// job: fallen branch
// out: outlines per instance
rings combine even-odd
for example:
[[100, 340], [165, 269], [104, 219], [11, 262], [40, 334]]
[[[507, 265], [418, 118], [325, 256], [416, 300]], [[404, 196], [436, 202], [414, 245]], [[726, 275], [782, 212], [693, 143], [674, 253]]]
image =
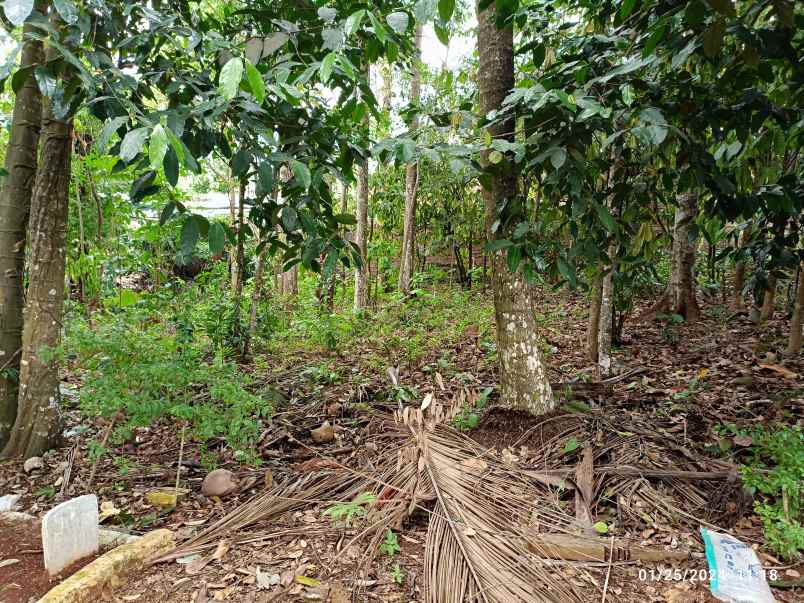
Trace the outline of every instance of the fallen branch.
[[575, 536], [566, 534], [539, 534], [530, 536], [527, 540], [528, 549], [539, 557], [576, 561], [626, 561], [635, 560], [652, 562], [670, 560], [684, 560], [689, 557], [689, 553], [684, 551], [671, 551], [627, 544], [615, 545], [613, 539], [608, 543], [602, 540]]

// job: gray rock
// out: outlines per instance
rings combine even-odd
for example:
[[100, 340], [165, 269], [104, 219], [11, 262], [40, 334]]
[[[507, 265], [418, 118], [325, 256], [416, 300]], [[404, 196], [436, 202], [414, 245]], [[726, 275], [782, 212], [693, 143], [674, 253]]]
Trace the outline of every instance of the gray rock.
[[42, 458], [36, 456], [28, 459], [23, 463], [23, 468], [26, 473], [30, 473], [35, 470], [42, 469], [44, 466], [44, 462]]
[[11, 511], [15, 511], [17, 508], [20, 495], [5, 495], [0, 498], [0, 513], [3, 513]]
[[98, 503], [96, 495], [85, 495], [63, 502], [49, 511], [42, 520], [42, 538], [45, 569], [53, 576], [76, 561], [97, 552], [99, 547]]

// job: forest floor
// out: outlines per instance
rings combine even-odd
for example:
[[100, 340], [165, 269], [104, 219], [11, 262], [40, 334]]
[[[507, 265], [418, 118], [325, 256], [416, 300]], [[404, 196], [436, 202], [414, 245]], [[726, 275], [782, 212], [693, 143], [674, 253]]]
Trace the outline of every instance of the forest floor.
[[[428, 520], [432, 501], [425, 501], [390, 536], [380, 533], [381, 548], [358, 539], [366, 527], [366, 508], [325, 491], [297, 493], [323, 475], [347, 480], [380, 469], [388, 443], [385, 430], [395, 410], [419, 407], [424, 399], [443, 408], [451, 423], [472, 440], [477, 457], [537, 472], [543, 504], [580, 519], [578, 505], [584, 503], [602, 541], [690, 554], [686, 560], [635, 561], [626, 555], [606, 561], [546, 562], [547, 583], [560, 584], [578, 601], [712, 601], [699, 529], [703, 526], [730, 533], [755, 547], [764, 566], [778, 582], [800, 582], [804, 565], [784, 562], [765, 541], [761, 523], [733, 468], [750, 458], [752, 429], [776, 422], [792, 425], [804, 415], [804, 362], [781, 362], [788, 321], [781, 316], [760, 327], [718, 305], [706, 306], [701, 320], [693, 325], [627, 321], [615, 358], [622, 376], [605, 387], [582, 385], [592, 379], [585, 355], [586, 299], [566, 293], [542, 292], [540, 321], [546, 362], [561, 400], [558, 410], [539, 419], [493, 407], [494, 393], [486, 407], [487, 388], [495, 383], [492, 311], [489, 293], [458, 293], [447, 287], [368, 312], [359, 331], [318, 344], [289, 330], [275, 338], [248, 370], [282, 395], [252, 452], [262, 464], [243, 465], [223, 443], [203, 448], [171, 421], [136, 429], [130, 441], [107, 445], [110, 451], [93, 464], [90, 449], [109, 429], [108, 420], [87, 420], [74, 408], [64, 414], [71, 435], [65, 447], [45, 455], [43, 469], [26, 474], [18, 462], [0, 464], [0, 493], [22, 493], [22, 510], [38, 516], [65, 498], [91, 492], [98, 493], [106, 526], [122, 525], [136, 533], [162, 526], [176, 531], [179, 542], [191, 541], [181, 558], [156, 564], [113, 598], [117, 601], [331, 601], [424, 601]], [[232, 469], [241, 484], [233, 496], [208, 498], [199, 492], [213, 450], [217, 466]], [[173, 509], [154, 507], [145, 495], [154, 488], [173, 488], [181, 456], [180, 485], [188, 491]], [[194, 549], [192, 539], [237, 509], [261, 510], [248, 522], [240, 516], [234, 528], [214, 531]], [[773, 588], [778, 601], [802, 601], [804, 587]], [[579, 467], [586, 462], [586, 449], [594, 462], [585, 503]], [[333, 428], [331, 442], [315, 443], [310, 432], [327, 421]], [[82, 386], [80, 370], [65, 374], [67, 400]], [[710, 479], [682, 479], [660, 475], [661, 471], [711, 473]], [[655, 476], [617, 474], [616, 469], [629, 466], [654, 468]], [[336, 505], [354, 514], [353, 522], [337, 522]], [[543, 471], [566, 469], [566, 480]]]

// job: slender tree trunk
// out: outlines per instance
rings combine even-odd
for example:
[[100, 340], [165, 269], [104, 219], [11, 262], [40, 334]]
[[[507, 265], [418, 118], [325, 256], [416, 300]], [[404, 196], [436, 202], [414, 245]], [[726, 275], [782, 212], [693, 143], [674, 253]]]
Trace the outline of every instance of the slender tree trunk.
[[[0, 191], [0, 450], [6, 444], [17, 413], [18, 392], [23, 323], [23, 278], [25, 255], [26, 230], [30, 207], [30, 202], [36, 176], [38, 143], [40, 135], [42, 108], [41, 95], [34, 77], [30, 74], [15, 98], [9, 141], [6, 152], [5, 167], [8, 174]], [[31, 25], [25, 25], [20, 68], [42, 63], [43, 58], [42, 43], [38, 40], [27, 38], [27, 34], [40, 31]], [[35, 6], [36, 11], [45, 12], [47, 4], [40, 1]]]
[[695, 262], [697, 245], [695, 240], [690, 239], [690, 228], [697, 214], [698, 208], [698, 195], [690, 193], [682, 196], [676, 209], [674, 231], [672, 271], [669, 292], [671, 311], [684, 317], [686, 322], [694, 322], [700, 318], [700, 311], [696, 296]]
[[[230, 214], [230, 219], [232, 226], [239, 229], [238, 214], [238, 207], [237, 190], [234, 186], [231, 176], [231, 172], [229, 172], [229, 176], [227, 180], [228, 188], [228, 194]], [[240, 277], [238, 269], [237, 246], [229, 250], [229, 264], [231, 280], [231, 288], [233, 292], [237, 290]]]
[[[542, 414], [554, 408], [555, 402], [540, 351], [535, 319], [532, 291], [520, 272], [509, 272], [503, 252], [498, 251], [492, 254], [491, 263], [500, 374], [500, 404], [505, 407], [524, 410], [533, 414]], [[514, 83], [513, 40], [513, 28], [498, 29], [495, 23], [494, 4], [482, 11], [478, 8], [478, 48], [479, 58], [478, 81], [480, 107], [483, 114], [499, 109]], [[491, 171], [491, 188], [483, 190], [487, 236], [490, 240], [496, 238], [507, 238], [509, 226], [504, 227], [503, 232], [492, 233], [492, 225], [498, 218], [498, 207], [502, 201], [516, 197], [516, 174], [506, 160], [493, 166], [488, 163], [488, 151], [482, 157], [484, 166]], [[513, 140], [514, 121], [508, 120], [488, 127], [491, 137]], [[508, 219], [507, 224], [516, 223]]]
[[362, 159], [358, 168], [358, 178], [356, 196], [357, 209], [356, 214], [357, 222], [354, 241], [360, 253], [361, 262], [355, 271], [354, 302], [354, 310], [359, 311], [367, 305], [368, 299], [368, 275], [369, 269], [367, 253], [368, 213], [368, 159]]
[[[804, 323], [804, 283], [799, 281], [796, 294], [795, 304], [791, 321], [791, 327], [788, 345], [786, 352], [787, 356], [795, 356], [801, 353], [802, 337], [802, 326]], [[804, 274], [804, 261], [800, 266], [800, 274]]]
[[257, 256], [257, 260], [254, 277], [253, 290], [250, 303], [250, 312], [248, 330], [244, 346], [244, 356], [248, 356], [250, 352], [250, 348], [256, 334], [258, 307], [262, 297], [263, 281], [268, 246], [266, 244]]
[[777, 277], [771, 274], [768, 277], [767, 289], [764, 294], [760, 315], [760, 320], [763, 322], [767, 321], [772, 318], [775, 307], [775, 298], [777, 286]]
[[[416, 215], [418, 184], [419, 182], [418, 163], [407, 165], [406, 172], [405, 204], [402, 251], [400, 259], [400, 265], [398, 285], [399, 291], [406, 295], [410, 293], [410, 285], [414, 264], [414, 253], [416, 233]], [[414, 64], [411, 82], [411, 104], [418, 104], [420, 98], [421, 74], [418, 62], [422, 44], [422, 25], [417, 25], [415, 31], [415, 46], [417, 55], [414, 59]], [[414, 133], [418, 128], [418, 117], [414, 117], [410, 129]]]
[[42, 118], [42, 134], [41, 159], [32, 195], [29, 225], [29, 282], [26, 293], [22, 347], [19, 400], [17, 417], [8, 443], [2, 456], [27, 458], [42, 454], [56, 443], [60, 429], [58, 360], [52, 355], [60, 340], [65, 284], [66, 238], [72, 147], [72, 118], [58, 119], [53, 115], [49, 102], [45, 102]]
[[597, 363], [598, 359], [598, 339], [600, 319], [603, 280], [600, 274], [596, 275], [592, 286], [587, 334], [587, 356], [590, 362]]
[[[746, 267], [745, 262], [741, 260], [735, 264], [735, 272], [732, 305], [733, 309], [739, 311], [744, 310], [743, 290], [745, 283], [745, 277]], [[741, 234], [739, 240], [739, 245], [742, 249], [748, 243], [749, 237], [749, 228], [746, 228]]]
[[[244, 200], [246, 192], [247, 180], [241, 180], [239, 186], [237, 212], [237, 239], [235, 249], [235, 255], [234, 272], [237, 277], [234, 283], [233, 310], [233, 337], [239, 348], [243, 342], [241, 342], [242, 335], [241, 326], [241, 304], [243, 288], [243, 280], [245, 259], [244, 254], [244, 242], [245, 232], [244, 228], [245, 224], [244, 219]], [[241, 346], [241, 350], [245, 350], [245, 346]]]
[[[606, 378], [612, 374], [612, 360], [611, 355], [615, 291], [614, 282], [614, 275], [616, 268], [616, 263], [612, 261], [602, 279], [599, 313], [599, 324], [597, 340], [598, 344], [597, 355], [598, 378]], [[616, 247], [612, 244], [609, 249], [609, 254], [612, 259], [616, 256]]]

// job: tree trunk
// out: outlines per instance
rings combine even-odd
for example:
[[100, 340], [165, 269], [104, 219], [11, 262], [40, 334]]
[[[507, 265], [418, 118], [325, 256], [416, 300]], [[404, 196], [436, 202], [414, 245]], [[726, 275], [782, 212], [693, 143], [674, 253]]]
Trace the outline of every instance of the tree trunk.
[[[744, 310], [743, 290], [745, 283], [745, 275], [746, 267], [745, 262], [741, 260], [735, 264], [735, 272], [733, 293], [732, 308], [738, 311]], [[749, 230], [747, 227], [741, 234], [739, 240], [739, 247], [744, 247], [747, 243], [749, 239]]]
[[72, 117], [56, 119], [46, 101], [42, 119], [41, 159], [32, 195], [29, 228], [29, 277], [24, 314], [18, 414], [8, 443], [3, 452], [4, 457], [30, 457], [40, 455], [56, 443], [60, 429], [58, 363], [52, 352], [59, 346], [65, 286], [66, 237], [72, 144]]
[[235, 263], [234, 263], [236, 278], [234, 282], [233, 313], [233, 336], [234, 340], [240, 349], [245, 353], [245, 341], [240, 342], [242, 338], [241, 313], [241, 304], [243, 288], [243, 279], [245, 262], [244, 251], [245, 224], [244, 215], [244, 200], [246, 192], [247, 180], [244, 179], [240, 181], [238, 194], [237, 217], [237, 239], [235, 249]]
[[[6, 444], [16, 416], [23, 326], [23, 278], [25, 255], [26, 227], [30, 208], [31, 195], [36, 175], [38, 145], [42, 114], [41, 95], [35, 80], [31, 73], [16, 96], [13, 112], [10, 135], [5, 158], [5, 168], [8, 174], [0, 191], [0, 450]], [[25, 25], [20, 69], [41, 63], [43, 58], [41, 41], [27, 38], [27, 34], [39, 30], [31, 25]], [[44, 12], [46, 4], [38, 1], [35, 10]]]
[[[231, 177], [231, 172], [229, 172], [229, 178], [227, 179], [228, 193], [230, 216], [230, 220], [233, 227], [239, 228], [238, 215], [238, 208], [237, 191], [234, 186]], [[231, 289], [233, 292], [237, 290], [240, 277], [238, 270], [237, 246], [230, 249], [229, 256], [229, 265], [231, 280]]]
[[697, 214], [698, 208], [698, 195], [690, 193], [681, 196], [675, 215], [672, 268], [669, 292], [670, 312], [683, 316], [686, 322], [694, 322], [700, 318], [700, 310], [697, 302], [696, 293], [695, 263], [697, 246], [695, 240], [690, 240], [690, 228]]
[[[520, 409], [535, 414], [542, 414], [554, 408], [555, 402], [540, 352], [535, 319], [532, 291], [519, 272], [509, 272], [503, 251], [497, 251], [492, 256], [491, 261], [498, 353], [500, 364], [500, 404], [504, 407]], [[503, 100], [514, 86], [513, 28], [498, 29], [495, 23], [494, 4], [482, 12], [478, 6], [478, 49], [479, 57], [478, 84], [480, 107], [484, 115], [501, 107]], [[506, 226], [502, 232], [492, 233], [492, 225], [497, 219], [499, 204], [516, 196], [516, 176], [511, 165], [505, 160], [495, 165], [489, 165], [487, 150], [482, 157], [483, 164], [491, 173], [491, 189], [483, 188], [487, 236], [490, 240], [496, 238], [509, 238], [510, 226]], [[487, 127], [491, 137], [513, 141], [514, 120], [507, 120]], [[516, 220], [507, 220], [505, 224], [514, 224]]]
[[601, 306], [603, 280], [600, 274], [596, 275], [592, 285], [588, 323], [587, 336], [587, 356], [590, 362], [597, 363], [598, 359], [598, 340]]
[[254, 277], [253, 290], [250, 302], [250, 309], [249, 322], [247, 334], [243, 348], [244, 350], [243, 355], [247, 357], [250, 352], [250, 347], [256, 334], [258, 306], [262, 296], [263, 279], [268, 248], [266, 244], [257, 256], [257, 260]]
[[764, 291], [763, 302], [760, 314], [760, 321], [765, 322], [772, 318], [775, 307], [775, 299], [777, 284], [777, 277], [771, 274], [768, 277], [767, 288], [765, 292]]
[[613, 260], [616, 255], [616, 247], [612, 244], [609, 249], [609, 254], [613, 261], [608, 267], [606, 274], [602, 278], [602, 282], [600, 299], [599, 318], [597, 361], [598, 378], [605, 378], [610, 376], [612, 372], [612, 361], [611, 354], [615, 290], [614, 283], [614, 273], [616, 269], [616, 265]]
[[281, 274], [281, 292], [287, 296], [294, 297], [298, 295], [298, 263], [291, 268]]
[[[795, 304], [791, 321], [791, 328], [788, 345], [786, 352], [787, 356], [795, 356], [799, 354], [801, 350], [802, 338], [802, 325], [804, 322], [804, 283], [799, 282], [797, 288]], [[800, 273], [804, 273], [804, 261], [800, 267]]]
[[355, 272], [354, 301], [354, 310], [359, 311], [367, 305], [368, 297], [368, 274], [369, 268], [367, 256], [368, 210], [368, 159], [361, 159], [358, 168], [358, 178], [356, 196], [356, 220], [355, 243], [358, 248], [361, 261]]
[[[419, 182], [418, 163], [407, 165], [406, 172], [405, 203], [402, 250], [401, 251], [398, 287], [401, 292], [407, 296], [410, 292], [410, 284], [414, 263], [414, 255], [416, 228], [416, 215], [418, 184]], [[422, 45], [422, 25], [417, 25], [415, 31], [415, 46], [417, 55], [414, 59], [414, 64], [411, 82], [411, 104], [418, 104], [420, 97], [421, 75], [418, 63]], [[418, 128], [418, 117], [414, 116], [409, 130], [414, 133]]]

